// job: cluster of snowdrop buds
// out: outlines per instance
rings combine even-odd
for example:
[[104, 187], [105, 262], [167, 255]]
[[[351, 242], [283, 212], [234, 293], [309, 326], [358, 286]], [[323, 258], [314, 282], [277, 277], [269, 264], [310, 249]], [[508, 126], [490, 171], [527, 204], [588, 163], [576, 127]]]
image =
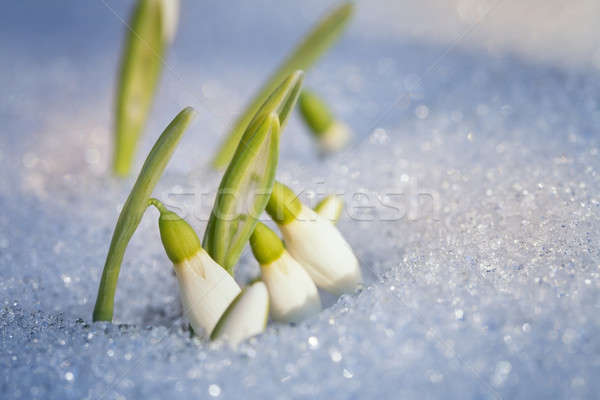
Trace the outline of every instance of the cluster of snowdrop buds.
[[310, 129], [317, 140], [320, 149], [324, 152], [334, 152], [339, 150], [345, 146], [351, 136], [349, 127], [342, 122], [334, 119], [327, 105], [314, 93], [305, 89], [301, 94], [298, 101], [300, 112], [306, 124]]
[[192, 327], [194, 333], [202, 337], [225, 340], [233, 346], [246, 339], [264, 331], [268, 319], [269, 309], [269, 298], [266, 286], [263, 282], [256, 282], [241, 290], [231, 275], [221, 266], [215, 262], [201, 246], [200, 241], [192, 227], [174, 212], [168, 211], [157, 199], [151, 199], [150, 203], [160, 211], [159, 226], [161, 240], [168, 257], [173, 263], [180, 290], [180, 296], [184, 312]]
[[258, 222], [250, 239], [252, 251], [261, 268], [261, 280], [253, 283], [242, 290], [228, 272], [211, 258], [202, 247], [199, 239], [192, 227], [174, 212], [168, 211], [156, 198], [149, 201], [160, 211], [159, 224], [161, 240], [167, 255], [173, 263], [180, 290], [180, 296], [184, 311], [195, 333], [200, 336], [224, 340], [234, 346], [247, 338], [264, 331], [270, 311], [272, 320], [282, 322], [299, 322], [319, 312], [322, 308], [317, 286], [336, 294], [353, 291], [361, 281], [360, 266], [350, 247], [330, 220], [335, 221], [339, 217], [342, 205], [341, 200], [334, 196], [327, 197], [316, 208], [318, 213], [303, 205], [286, 185], [276, 182], [267, 209], [273, 220], [278, 224], [286, 242], [287, 250], [281, 240], [269, 227]]
[[276, 181], [266, 211], [277, 224], [283, 236], [287, 250], [291, 255], [308, 273], [318, 287], [337, 295], [353, 291], [362, 280], [359, 263], [351, 248], [331, 221], [320, 215], [302, 203], [290, 188]]
[[[282, 130], [301, 93], [304, 71], [338, 38], [353, 13], [353, 3], [345, 2], [321, 19], [268, 81], [233, 126], [213, 162], [216, 168], [226, 168], [202, 243], [188, 223], [150, 196], [194, 114], [193, 109], [189, 107], [180, 112], [164, 130], [149, 153], [120, 214], [112, 237], [101, 278], [93, 314], [94, 321], [112, 321], [116, 287], [122, 261], [128, 243], [139, 224], [148, 205], [154, 205], [160, 211], [159, 224], [161, 240], [175, 271], [185, 314], [196, 334], [204, 337], [221, 338], [234, 345], [264, 330], [271, 309], [272, 320], [297, 323], [322, 309], [317, 286], [336, 294], [353, 291], [361, 280], [360, 266], [351, 249], [334, 225], [340, 215], [343, 205], [339, 198], [331, 196], [323, 200], [315, 211], [303, 205], [289, 188], [274, 182], [279, 155], [279, 143]], [[113, 171], [118, 177], [129, 174], [139, 137], [146, 123], [162, 69], [164, 56], [176, 33], [179, 13], [179, 0], [137, 0], [129, 24], [117, 85]], [[326, 104], [313, 93], [303, 92], [300, 101], [300, 112], [324, 151], [333, 151], [343, 147], [350, 135], [349, 128], [333, 118]], [[254, 254], [261, 267], [263, 280], [250, 284], [243, 291], [233, 278], [234, 268], [249, 240]], [[279, 227], [285, 243], [270, 229], [256, 220], [266, 210]], [[273, 186], [272, 196], [251, 196], [250, 193], [270, 193]]]

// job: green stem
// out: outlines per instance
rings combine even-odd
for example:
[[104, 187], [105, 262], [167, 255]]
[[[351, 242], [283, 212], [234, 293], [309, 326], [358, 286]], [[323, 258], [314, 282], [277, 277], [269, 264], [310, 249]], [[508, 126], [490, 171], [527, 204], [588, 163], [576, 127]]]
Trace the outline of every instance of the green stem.
[[111, 241], [98, 290], [98, 294], [93, 314], [93, 321], [111, 321], [113, 316], [114, 299], [120, 268], [126, 248], [142, 217], [148, 205], [148, 201], [153, 191], [181, 137], [194, 116], [194, 110], [190, 106], [179, 113], [167, 127], [157, 141], [150, 152], [119, 216]]
[[153, 206], [162, 214], [167, 213], [168, 211], [164, 204], [157, 199], [155, 198], [150, 198], [147, 203], [147, 207], [152, 206]]

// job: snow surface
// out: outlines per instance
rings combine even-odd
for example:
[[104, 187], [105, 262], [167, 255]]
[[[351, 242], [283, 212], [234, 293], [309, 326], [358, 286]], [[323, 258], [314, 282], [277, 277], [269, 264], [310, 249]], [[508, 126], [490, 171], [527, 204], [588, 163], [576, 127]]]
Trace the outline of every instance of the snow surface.
[[[600, 209], [599, 167], [600, 81], [597, 71], [535, 63], [508, 53], [499, 55], [402, 37], [372, 38], [355, 28], [306, 78], [307, 87], [318, 88], [355, 132], [353, 147], [333, 157], [321, 160], [296, 114], [284, 132], [279, 176], [312, 204], [333, 191], [344, 195], [347, 205], [339, 226], [361, 261], [366, 281], [360, 292], [337, 299], [324, 295], [325, 311], [299, 325], [270, 324], [266, 332], [235, 350], [191, 338], [179, 304], [176, 282], [158, 236], [155, 211], [149, 211], [128, 248], [117, 291], [114, 324], [91, 322], [91, 313], [113, 226], [133, 181], [117, 182], [106, 175], [110, 157], [112, 92], [122, 28], [117, 18], [100, 2], [85, 6], [75, 2], [48, 13], [70, 28], [47, 37], [52, 28], [39, 22], [33, 31], [16, 23], [4, 28], [23, 41], [8, 42], [3, 34], [1, 87], [0, 186], [0, 392], [3, 398], [43, 399], [326, 398], [592, 398], [600, 388]], [[138, 156], [138, 166], [164, 126], [185, 104], [196, 107], [200, 115], [183, 140], [155, 193], [202, 232], [220, 176], [206, 167], [227, 124], [267, 73], [324, 7], [297, 13], [297, 27], [287, 17], [281, 24], [261, 6], [240, 5], [242, 18], [230, 6], [185, 4], [181, 29], [171, 52], [161, 90]], [[259, 271], [248, 250], [238, 266], [238, 280], [243, 284]], [[17, 22], [34, 3], [27, 1], [14, 9]], [[272, 3], [268, 11], [276, 16], [286, 11]], [[114, 11], [125, 16], [128, 4], [119, 4]]]

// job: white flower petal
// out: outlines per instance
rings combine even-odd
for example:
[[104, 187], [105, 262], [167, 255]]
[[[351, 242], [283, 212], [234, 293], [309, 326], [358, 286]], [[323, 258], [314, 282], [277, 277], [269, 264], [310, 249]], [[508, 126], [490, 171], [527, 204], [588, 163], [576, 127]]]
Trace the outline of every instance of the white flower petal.
[[334, 224], [338, 221], [341, 215], [343, 209], [344, 203], [342, 199], [336, 195], [330, 195], [325, 198], [316, 206], [315, 211], [319, 215]]
[[334, 225], [329, 221], [320, 216], [309, 208], [303, 205], [300, 212], [295, 220], [280, 227], [288, 251], [306, 270], [316, 284], [323, 289], [335, 294], [340, 294], [353, 291], [362, 280], [359, 264], [351, 248]]
[[331, 125], [323, 134], [319, 136], [319, 145], [322, 150], [326, 152], [334, 152], [339, 150], [345, 146], [349, 140], [351, 135], [350, 133], [350, 129], [347, 125], [343, 123], [338, 121], [334, 121]]
[[196, 335], [208, 337], [214, 328], [221, 316], [230, 304], [240, 292], [240, 288], [231, 275], [211, 258], [202, 248], [196, 255], [174, 266], [179, 284], [180, 295], [185, 314], [189, 320]]
[[267, 289], [263, 282], [258, 281], [245, 288], [224, 315], [219, 327], [217, 328], [216, 337], [227, 341], [230, 345], [235, 346], [247, 338], [254, 336], [264, 331], [268, 317], [269, 307], [269, 297]]
[[262, 278], [268, 289], [271, 301], [271, 313], [273, 320], [284, 322], [298, 322], [319, 312], [321, 308], [321, 303], [317, 289], [313, 281], [301, 265], [284, 250], [282, 254], [278, 259], [267, 265], [261, 266]]
[[165, 40], [169, 43], [173, 41], [177, 28], [178, 21], [179, 15], [179, 0], [160, 0], [161, 2], [163, 33]]

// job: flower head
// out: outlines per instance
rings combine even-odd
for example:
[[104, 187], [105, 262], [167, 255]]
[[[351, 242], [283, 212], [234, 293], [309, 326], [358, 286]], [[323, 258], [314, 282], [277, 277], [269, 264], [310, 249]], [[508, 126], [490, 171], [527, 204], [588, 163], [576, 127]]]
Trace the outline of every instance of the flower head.
[[291, 189], [276, 181], [267, 208], [267, 212], [279, 226], [285, 242], [287, 251], [292, 255], [309, 274], [317, 286], [335, 294], [340, 294], [353, 291], [362, 280], [359, 263], [352, 250], [339, 231], [332, 223], [301, 203]]
[[334, 152], [339, 150], [345, 146], [351, 136], [350, 129], [347, 125], [342, 122], [335, 119], [326, 103], [315, 93], [305, 89], [301, 94], [298, 101], [301, 114], [306, 124], [310, 129], [314, 135], [322, 151], [327, 152]]
[[173, 263], [180, 290], [180, 296], [185, 315], [189, 320], [196, 334], [202, 336], [209, 336], [224, 312], [241, 290], [231, 275], [215, 262], [201, 246], [198, 237], [190, 225], [176, 214], [166, 209], [153, 200], [160, 212], [159, 224], [161, 239], [167, 255]]
[[227, 341], [230, 345], [235, 347], [241, 342], [264, 331], [267, 323], [269, 310], [269, 297], [267, 289], [263, 282], [257, 281], [247, 286], [230, 305], [221, 318], [214, 330], [211, 336], [212, 339], [222, 339]]
[[312, 279], [297, 261], [284, 249], [283, 244], [274, 232], [265, 225], [259, 222], [255, 228], [250, 240], [252, 250], [261, 268], [262, 278], [268, 289], [271, 300], [271, 315], [274, 320], [282, 322], [298, 322], [319, 312], [322, 307], [317, 289]]

